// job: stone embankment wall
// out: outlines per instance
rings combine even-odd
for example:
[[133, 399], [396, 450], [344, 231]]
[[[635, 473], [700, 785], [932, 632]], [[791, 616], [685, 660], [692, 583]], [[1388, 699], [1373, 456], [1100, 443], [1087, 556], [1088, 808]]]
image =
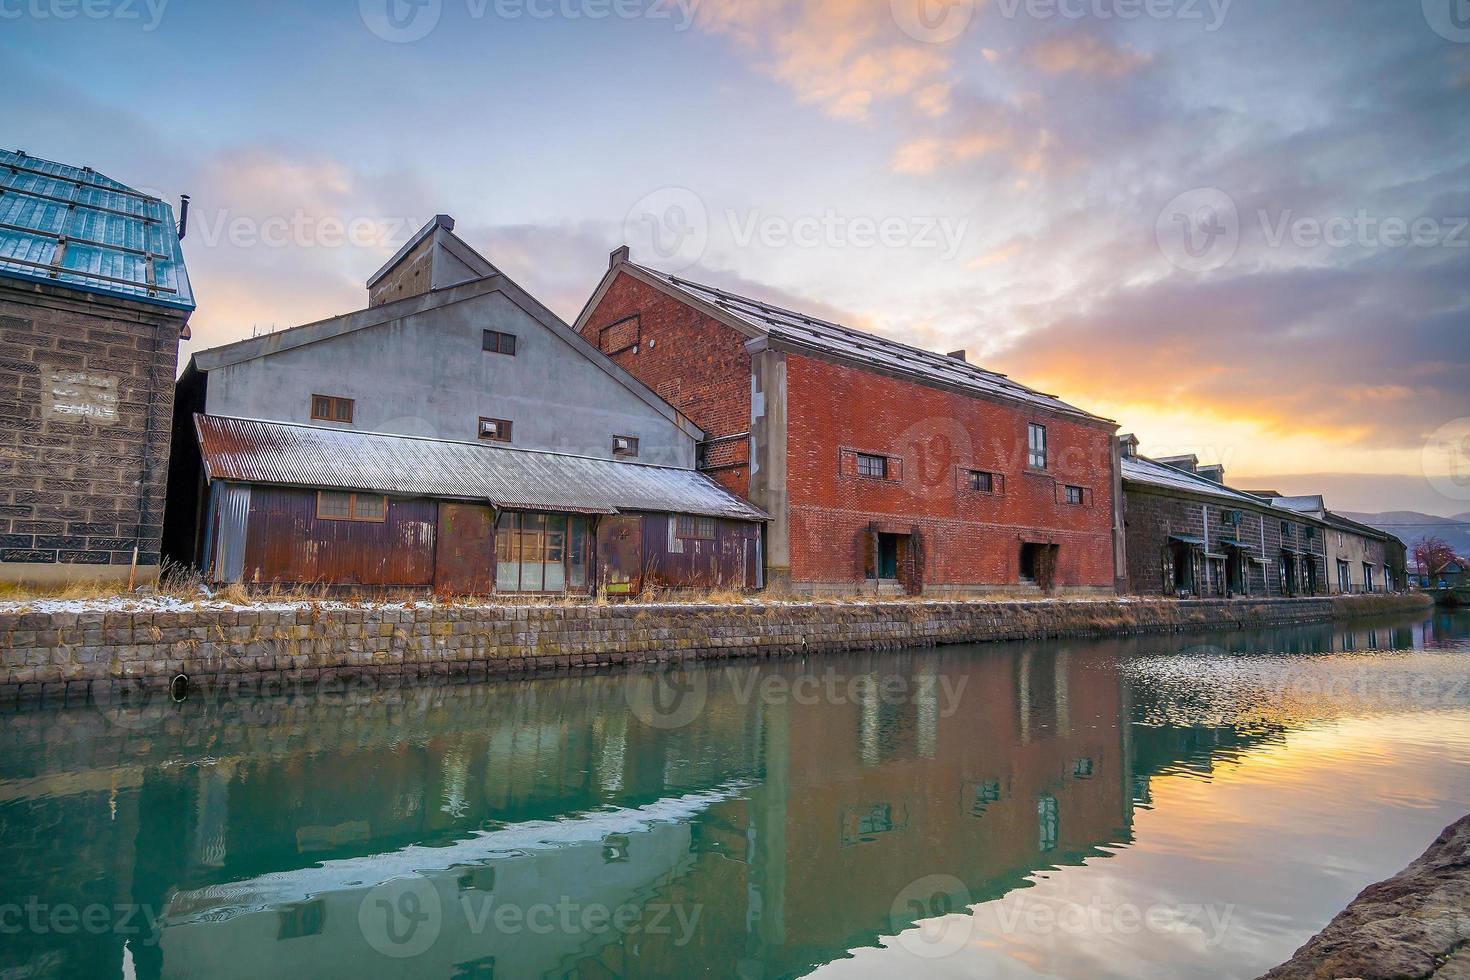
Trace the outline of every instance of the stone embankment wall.
[[203, 608], [172, 611], [0, 613], [0, 693], [6, 698], [89, 694], [184, 674], [194, 681], [211, 678], [315, 680], [366, 673], [487, 675], [549, 669], [573, 669], [660, 661], [882, 649], [989, 641], [1284, 626], [1380, 614], [1429, 611], [1430, 602], [1422, 596], [1352, 596], [1302, 599], [771, 603], [733, 605], [361, 606], [307, 605], [297, 609]]

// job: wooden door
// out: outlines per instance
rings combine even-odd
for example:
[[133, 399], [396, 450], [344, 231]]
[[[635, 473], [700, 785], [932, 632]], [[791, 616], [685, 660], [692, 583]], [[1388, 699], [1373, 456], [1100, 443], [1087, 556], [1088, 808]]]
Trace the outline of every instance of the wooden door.
[[493, 591], [495, 561], [494, 549], [495, 527], [493, 510], [487, 505], [441, 502], [439, 508], [435, 557], [434, 588], [436, 593], [452, 595], [487, 594]]
[[599, 521], [597, 535], [598, 579], [607, 595], [636, 595], [641, 592], [643, 583], [643, 522], [641, 516], [606, 516]]

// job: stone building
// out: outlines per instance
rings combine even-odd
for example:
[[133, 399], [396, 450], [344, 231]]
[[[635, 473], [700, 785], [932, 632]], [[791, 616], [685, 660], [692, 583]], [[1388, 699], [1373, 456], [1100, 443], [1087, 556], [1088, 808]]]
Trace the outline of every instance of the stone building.
[[1285, 495], [1270, 490], [1250, 492], [1267, 499], [1277, 509], [1313, 517], [1327, 524], [1325, 557], [1329, 592], [1333, 594], [1358, 594], [1390, 592], [1407, 588], [1406, 547], [1395, 535], [1347, 518], [1328, 510], [1322, 495]]
[[964, 351], [941, 355], [633, 264], [625, 247], [613, 252], [610, 267], [575, 324], [580, 335], [706, 430], [699, 463], [704, 470], [769, 513], [766, 554], [770, 583], [804, 591], [947, 594], [1005, 591], [1113, 594], [1121, 583], [1122, 559], [1115, 545], [1118, 495], [1113, 440], [1116, 424], [966, 361]]
[[188, 319], [195, 306], [180, 247], [180, 233], [169, 205], [87, 168], [45, 161], [18, 151], [0, 150], [0, 483], [0, 580], [51, 583], [80, 580], [143, 581], [158, 576], [175, 372], [180, 338], [188, 338]]
[[1139, 455], [1135, 436], [1119, 436], [1128, 592], [1147, 595], [1227, 596], [1315, 595], [1326, 594], [1326, 522], [1318, 517], [1277, 508], [1261, 497], [1225, 486], [1223, 467], [1199, 467], [1193, 456], [1156, 460]]

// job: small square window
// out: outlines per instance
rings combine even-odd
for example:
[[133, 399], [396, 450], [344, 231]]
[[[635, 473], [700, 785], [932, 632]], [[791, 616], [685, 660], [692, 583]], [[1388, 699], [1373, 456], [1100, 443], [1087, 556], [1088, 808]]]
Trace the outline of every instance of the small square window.
[[353, 420], [355, 400], [342, 397], [313, 394], [311, 404], [311, 419], [350, 424]]
[[614, 435], [613, 440], [613, 455], [619, 457], [636, 458], [639, 454], [639, 441], [637, 437]]
[[683, 539], [700, 540], [711, 540], [715, 539], [716, 525], [714, 518], [710, 517], [687, 515], [679, 515], [677, 519], [676, 537]]
[[967, 472], [967, 484], [969, 489], [976, 492], [993, 493], [995, 488], [995, 477], [993, 473], [972, 470]]
[[478, 437], [482, 440], [495, 441], [507, 443], [512, 442], [512, 435], [513, 423], [509, 420], [480, 417], [478, 427]]
[[488, 329], [483, 331], [483, 351], [511, 356], [516, 355], [516, 335]]
[[869, 454], [856, 453], [857, 472], [859, 476], [880, 479], [887, 479], [888, 473], [888, 461], [887, 457]]
[[1066, 486], [1065, 491], [1065, 495], [1066, 503], [1070, 505], [1084, 505], [1086, 494], [1085, 488], [1074, 486]]

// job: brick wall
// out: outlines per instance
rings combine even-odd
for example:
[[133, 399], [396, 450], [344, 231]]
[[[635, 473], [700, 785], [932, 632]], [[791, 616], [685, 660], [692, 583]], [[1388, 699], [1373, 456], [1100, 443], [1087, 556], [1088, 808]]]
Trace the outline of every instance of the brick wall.
[[[926, 591], [951, 587], [1018, 584], [1021, 539], [1057, 543], [1056, 586], [1061, 589], [1114, 590], [1111, 431], [1106, 425], [1080, 423], [1018, 405], [994, 402], [793, 354], [787, 356], [788, 470], [793, 578], [798, 582], [841, 584], [864, 576], [864, 540], [873, 521], [900, 531], [917, 526], [921, 537], [922, 582]], [[877, 480], [856, 475], [842, 457], [854, 451], [883, 455], [899, 462], [897, 478]], [[1049, 465], [1045, 474], [1027, 468], [1027, 426], [1031, 421], [1047, 425]], [[997, 475], [993, 493], [971, 491], [963, 481], [970, 468]], [[1067, 484], [1086, 488], [1086, 504], [1073, 506], [1064, 502]]]
[[[702, 428], [710, 440], [749, 432], [751, 416], [751, 361], [743, 335], [697, 310], [628, 275], [619, 274], [583, 326], [582, 336]], [[749, 440], [731, 439], [713, 445], [706, 460], [710, 475], [732, 492], [746, 498], [749, 493]], [[629, 319], [636, 315], [636, 344]], [[609, 345], [602, 344], [604, 327], [608, 330]]]
[[140, 543], [140, 565], [158, 565], [180, 321], [133, 305], [76, 300], [47, 292], [0, 288], [0, 520], [0, 564], [8, 578], [85, 578], [126, 575], [135, 539]]
[[797, 603], [732, 605], [330, 607], [0, 614], [0, 697], [89, 694], [137, 679], [232, 677], [253, 682], [274, 678], [313, 680], [372, 673], [465, 674], [593, 667], [679, 659], [832, 652], [989, 641], [1287, 625], [1382, 613], [1427, 611], [1431, 601], [1423, 595], [1287, 599], [1118, 601]]

